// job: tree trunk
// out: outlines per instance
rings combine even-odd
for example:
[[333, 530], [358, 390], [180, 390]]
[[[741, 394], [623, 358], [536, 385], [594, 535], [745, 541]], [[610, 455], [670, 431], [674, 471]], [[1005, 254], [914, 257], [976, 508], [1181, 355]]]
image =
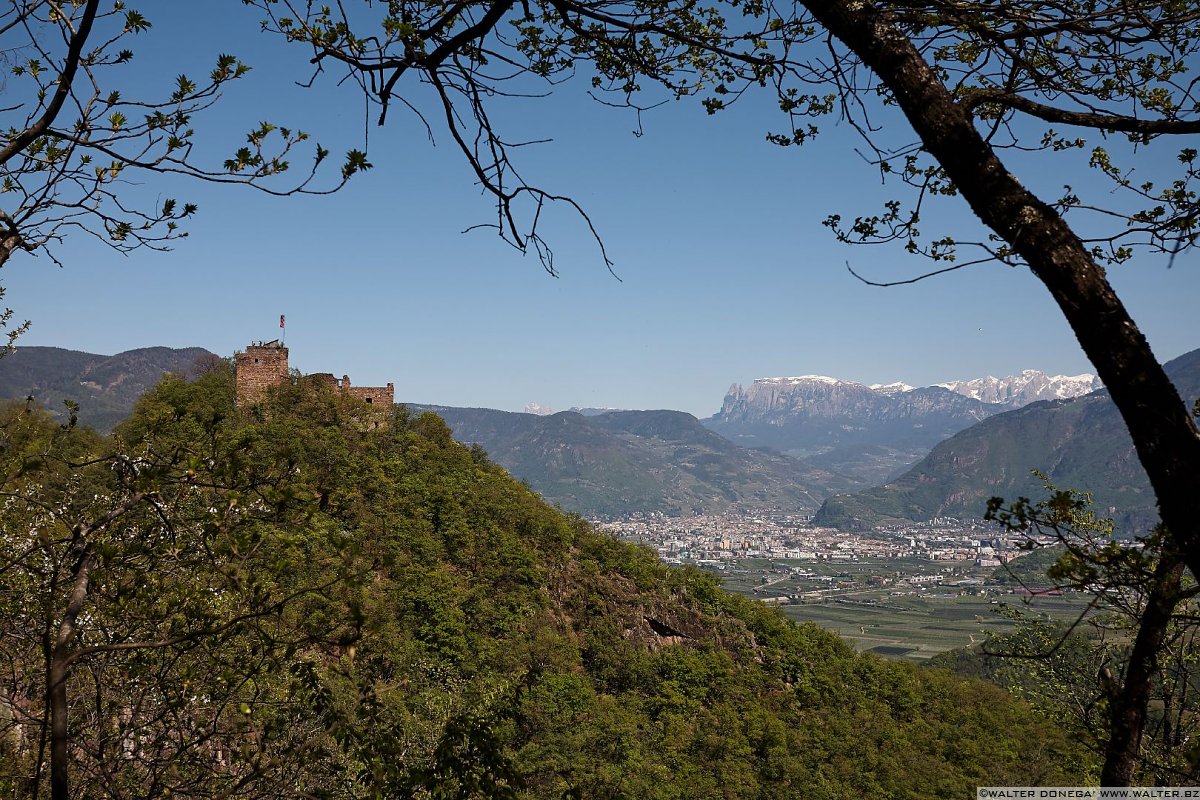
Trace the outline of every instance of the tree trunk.
[[50, 778], [51, 800], [69, 800], [69, 730], [67, 684], [68, 671], [65, 648], [55, 646], [49, 665], [47, 679], [47, 700], [50, 710]]
[[71, 645], [77, 633], [77, 620], [89, 595], [90, 575], [97, 559], [88, 549], [88, 536], [124, 511], [119, 507], [105, 515], [99, 522], [77, 528], [72, 548], [78, 555], [73, 572], [72, 587], [62, 619], [48, 656], [46, 693], [50, 716], [51, 800], [69, 800], [69, 726], [67, 681], [71, 667]]
[[[1200, 469], [1200, 437], [1187, 408], [1108, 281], [1105, 272], [1058, 213], [1026, 189], [1002, 163], [977, 130], [970, 114], [958, 104], [909, 39], [870, 3], [841, 0], [801, 0], [818, 21], [860, 58], [889, 88], [927, 150], [937, 160], [979, 218], [1018, 253], [1051, 293], [1112, 397], [1127, 426], [1155, 493], [1171, 546], [1195, 576], [1200, 577], [1200, 491], [1196, 485]], [[1112, 785], [1127, 785], [1131, 774], [1118, 763], [1125, 757], [1114, 754]], [[1136, 722], [1132, 707], [1124, 709], [1119, 726]], [[1140, 718], [1145, 719], [1145, 695], [1130, 697], [1130, 704], [1141, 703]], [[1139, 731], [1112, 731], [1113, 737], [1132, 735], [1135, 749]]]
[[1179, 602], [1183, 564], [1173, 546], [1167, 544], [1155, 569], [1151, 587], [1120, 687], [1109, 700], [1109, 735], [1105, 750], [1105, 761], [1101, 776], [1101, 786], [1129, 786], [1134, 779], [1153, 681], [1158, 664], [1158, 657], [1168, 632], [1173, 614]]
[[1200, 493], [1196, 484], [1200, 468], [1200, 437], [1184, 403], [1106, 278], [1106, 274], [1057, 212], [1026, 189], [1002, 163], [976, 129], [972, 117], [954, 99], [910, 41], [869, 4], [839, 0], [803, 0], [813, 15], [872, 69], [890, 89], [929, 153], [935, 157], [980, 219], [1007, 242], [1023, 258], [1055, 299], [1122, 415], [1157, 497], [1161, 516], [1192, 574], [1200, 577]]

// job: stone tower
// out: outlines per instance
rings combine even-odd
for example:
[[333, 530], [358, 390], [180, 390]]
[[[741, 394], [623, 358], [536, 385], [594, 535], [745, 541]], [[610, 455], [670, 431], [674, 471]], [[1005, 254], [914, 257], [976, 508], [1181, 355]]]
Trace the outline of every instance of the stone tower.
[[269, 342], [252, 344], [243, 352], [236, 354], [236, 397], [238, 405], [251, 405], [260, 401], [269, 387], [276, 386], [286, 382], [288, 375], [288, 349], [277, 340]]

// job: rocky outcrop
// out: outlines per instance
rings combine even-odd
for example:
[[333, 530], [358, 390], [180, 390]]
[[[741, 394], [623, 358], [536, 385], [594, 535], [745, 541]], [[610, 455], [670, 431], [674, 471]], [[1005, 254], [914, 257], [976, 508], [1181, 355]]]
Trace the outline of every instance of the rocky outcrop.
[[905, 391], [874, 389], [864, 384], [819, 376], [804, 376], [796, 378], [759, 379], [748, 387], [734, 385], [727, 394], [720, 412], [704, 422], [709, 428], [745, 446], [770, 448], [798, 456], [817, 455], [848, 447], [879, 446], [920, 455], [941, 440], [1001, 409], [938, 386]]
[[814, 463], [875, 484], [894, 477], [943, 440], [995, 414], [1045, 399], [1065, 399], [1086, 394], [1099, 386], [1093, 375], [1049, 376], [1033, 369], [1016, 376], [958, 381], [919, 388], [903, 383], [869, 385], [819, 375], [758, 379], [747, 387], [735, 384], [728, 390], [719, 413], [704, 421], [709, 428], [744, 446], [772, 448], [790, 455], [815, 459]]

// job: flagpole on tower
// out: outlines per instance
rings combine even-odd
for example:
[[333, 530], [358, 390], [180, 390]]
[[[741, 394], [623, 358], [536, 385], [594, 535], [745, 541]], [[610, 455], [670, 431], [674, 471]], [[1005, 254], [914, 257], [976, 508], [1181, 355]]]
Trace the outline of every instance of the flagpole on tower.
[[285, 320], [285, 315], [281, 313], [279, 325], [281, 329], [281, 334], [280, 339], [281, 345], [285, 345], [286, 343], [285, 339], [286, 335]]

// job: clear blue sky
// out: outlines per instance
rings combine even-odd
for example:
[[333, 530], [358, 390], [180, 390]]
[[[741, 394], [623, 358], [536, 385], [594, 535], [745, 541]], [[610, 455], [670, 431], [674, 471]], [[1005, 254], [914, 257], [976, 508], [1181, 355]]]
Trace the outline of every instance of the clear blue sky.
[[[107, 353], [151, 345], [200, 346], [228, 355], [252, 340], [274, 338], [284, 312], [293, 367], [350, 375], [356, 384], [396, 383], [397, 400], [520, 410], [529, 401], [563, 409], [574, 405], [681, 409], [704, 417], [716, 411], [729, 384], [766, 376], [818, 373], [868, 382], [928, 383], [1032, 368], [1072, 374], [1091, 370], [1061, 315], [1026, 271], [988, 264], [902, 288], [876, 289], [855, 281], [844, 264], [879, 279], [908, 277], [930, 266], [897, 251], [839, 246], [820, 222], [828, 213], [870, 213], [882, 197], [877, 173], [856, 154], [854, 133], [831, 122], [814, 145], [784, 150], [764, 142], [764, 133], [782, 125], [764, 97], [710, 118], [692, 103], [673, 103], [645, 116], [645, 136], [634, 137], [632, 117], [589, 101], [582, 81], [559, 88], [551, 99], [512, 100], [499, 112], [513, 138], [554, 138], [519, 153], [526, 175], [581, 202], [604, 237], [620, 281], [607, 272], [583, 225], [565, 209], [553, 213], [547, 229], [562, 275], [556, 279], [485, 231], [462, 235], [464, 227], [493, 220], [493, 211], [441, 130], [433, 147], [415, 120], [396, 109], [387, 128], [370, 130], [371, 170], [334, 197], [275, 199], [245, 189], [174, 184], [147, 177], [133, 191], [197, 201], [201, 212], [172, 252], [122, 256], [79, 236], [60, 249], [64, 270], [45, 259], [14, 258], [3, 276], [9, 305], [35, 325], [21, 342]], [[364, 125], [362, 101], [349, 89], [300, 90], [290, 82], [306, 76], [304, 52], [281, 47], [257, 32], [257, 13], [237, 3], [172, 2], [150, 5], [155, 28], [137, 40], [136, 81], [166, 87], [178, 72], [206, 73], [218, 52], [233, 51], [256, 68], [198, 127], [214, 144], [214, 160], [233, 152], [243, 132], [263, 118], [304, 129], [336, 153], [360, 142]], [[1114, 283], [1162, 359], [1200, 347], [1198, 258], [1189, 256], [1168, 269], [1165, 259], [1146, 257], [1112, 270]], [[1079, 154], [1023, 164], [1026, 179], [1053, 192], [1064, 183], [1088, 184]], [[926, 228], [975, 239], [979, 231], [956, 200], [927, 218]], [[1149, 172], [1170, 154], [1144, 153], [1138, 166]]]

